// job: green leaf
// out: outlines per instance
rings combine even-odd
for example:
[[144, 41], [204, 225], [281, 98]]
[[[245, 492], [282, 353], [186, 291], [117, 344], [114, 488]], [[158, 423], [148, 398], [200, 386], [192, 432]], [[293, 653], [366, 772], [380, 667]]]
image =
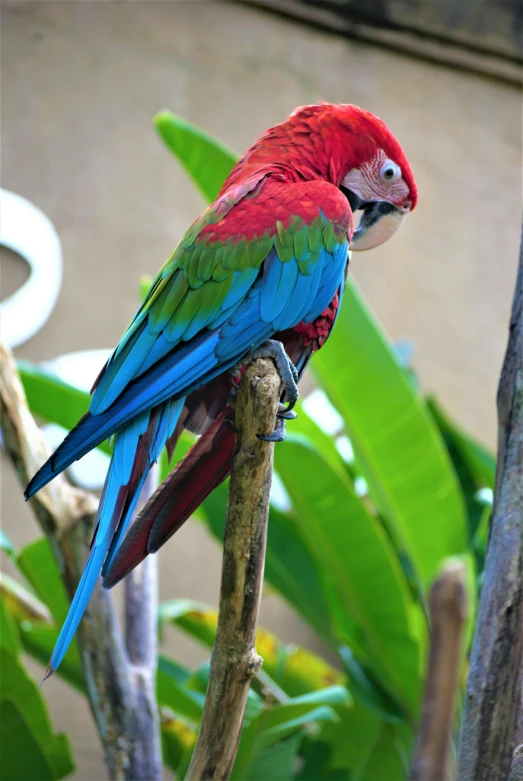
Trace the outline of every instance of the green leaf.
[[[41, 624], [33, 624], [28, 621], [23, 621], [19, 626], [21, 640], [25, 651], [35, 660], [46, 668], [58, 638], [59, 630], [53, 626]], [[72, 643], [60, 665], [54, 674], [64, 680], [82, 694], [86, 693], [77, 643]]]
[[278, 713], [279, 707], [272, 708], [264, 714], [263, 725], [263, 732], [259, 739], [264, 746], [270, 745], [286, 737], [297, 729], [313, 721], [336, 721], [337, 717], [335, 711], [329, 706], [288, 705], [283, 707], [288, 708], [288, 712], [283, 714]]
[[[16, 625], [24, 650], [34, 659], [46, 667], [58, 637], [58, 629], [51, 624], [51, 616], [46, 606], [35, 595], [14, 579], [2, 574], [0, 585], [2, 598], [11, 619]], [[77, 644], [73, 642], [56, 673], [79, 691], [85, 693], [83, 678]]]
[[172, 667], [160, 658], [157, 671], [156, 684], [157, 699], [159, 706], [167, 706], [176, 714], [194, 723], [199, 723], [203, 710], [204, 696], [187, 688], [184, 684], [179, 683], [178, 676], [173, 675]]
[[[474, 547], [474, 539], [483, 516], [483, 504], [478, 499], [478, 490], [485, 489], [493, 489], [494, 485], [496, 464], [494, 456], [485, 448], [463, 432], [448, 416], [434, 398], [427, 398], [427, 406], [439, 428], [458, 477], [464, 497], [467, 510], [469, 539]], [[483, 557], [479, 553], [477, 562], [483, 567]]]
[[167, 111], [162, 111], [155, 116], [154, 124], [161, 138], [176, 157], [207, 200], [211, 203], [215, 199], [221, 187], [238, 158], [237, 154], [219, 140], [202, 129], [182, 118]]
[[163, 761], [165, 765], [175, 772], [178, 778], [184, 778], [187, 770], [196, 740], [197, 734], [195, 730], [187, 725], [185, 721], [174, 717], [170, 711], [160, 708], [160, 715]]
[[328, 765], [331, 752], [331, 746], [320, 740], [309, 739], [301, 753], [302, 764], [299, 773], [297, 777], [297, 781], [326, 781], [351, 781], [353, 775], [346, 769], [329, 770]]
[[[264, 658], [263, 669], [288, 695], [299, 695], [334, 685], [342, 685], [345, 681], [344, 675], [330, 665], [321, 657], [306, 649], [293, 646], [285, 647], [273, 634], [262, 628], [258, 627], [256, 642], [257, 652]], [[209, 648], [213, 646], [217, 623], [217, 611], [202, 603], [186, 600], [173, 600], [159, 604], [159, 619], [161, 627], [170, 622], [182, 629]]]
[[17, 628], [15, 623], [6, 607], [3, 595], [0, 601], [0, 647], [6, 649], [13, 657], [17, 657], [21, 646]]
[[159, 605], [158, 613], [160, 624], [171, 623], [178, 626], [197, 639], [209, 648], [213, 645], [217, 624], [217, 611], [202, 603], [191, 600], [178, 599], [164, 602]]
[[446, 442], [453, 444], [473, 476], [476, 483], [477, 488], [484, 487], [495, 488], [496, 459], [493, 453], [473, 438], [464, 432], [448, 415], [434, 397], [427, 397], [427, 405]]
[[356, 702], [355, 707], [338, 710], [339, 720], [335, 722], [326, 722], [321, 725], [321, 730], [315, 737], [323, 752], [327, 747], [327, 757], [324, 757], [325, 777], [330, 778], [326, 771], [331, 771], [333, 779], [339, 777], [335, 774], [348, 770], [350, 781], [389, 781], [389, 777], [397, 781], [402, 781], [409, 776], [403, 764], [404, 753], [410, 753], [412, 733], [401, 724], [395, 725], [385, 722], [373, 711]]
[[180, 663], [161, 654], [158, 656], [158, 667], [172, 678], [174, 678], [179, 685], [183, 686], [187, 681], [191, 675], [191, 670]]
[[[27, 736], [31, 734], [46, 759], [42, 767], [46, 771], [42, 778], [60, 778], [69, 773], [74, 769], [69, 743], [65, 736], [53, 734], [47, 708], [39, 690], [15, 658], [2, 648], [0, 655], [2, 674], [0, 681], [0, 699], [2, 703], [11, 702], [15, 709], [8, 708], [8, 715], [16, 721], [16, 727], [23, 735], [32, 757], [36, 756], [36, 750]], [[24, 776], [20, 771], [17, 778], [38, 777], [39, 770], [35, 768], [36, 775]], [[11, 757], [11, 767], [16, 767], [17, 758]], [[4, 732], [6, 724], [2, 721], [2, 742], [5, 738]], [[20, 756], [19, 761], [25, 765], [25, 758]], [[49, 776], [49, 767], [52, 771]]]
[[295, 523], [289, 517], [272, 506], [270, 510], [269, 518], [265, 572], [265, 578], [279, 593], [318, 634], [324, 641], [334, 647], [335, 643], [331, 618], [329, 614], [328, 601], [324, 591], [317, 563], [300, 536], [296, 534]]
[[303, 733], [299, 733], [291, 737], [267, 748], [255, 751], [241, 776], [233, 774], [232, 779], [239, 781], [274, 781], [288, 781], [293, 778], [295, 774], [297, 754], [303, 738]]
[[49, 745], [48, 754], [54, 768], [55, 778], [59, 779], [70, 774], [75, 769], [75, 765], [72, 759], [72, 748], [69, 736], [64, 733], [58, 733], [55, 737], [53, 742]]
[[305, 437], [313, 443], [314, 447], [330, 464], [332, 468], [342, 473], [346, 473], [346, 467], [337, 449], [335, 437], [326, 434], [314, 420], [305, 412], [302, 402], [299, 400], [294, 409], [298, 416], [289, 427], [289, 432], [295, 435], [301, 435]]
[[348, 706], [352, 704], [352, 699], [348, 690], [344, 686], [336, 685], [319, 690], [312, 691], [294, 698], [288, 703], [277, 707], [284, 709], [289, 705], [329, 705], [333, 706], [338, 705]]
[[378, 714], [386, 721], [392, 723], [398, 723], [403, 720], [404, 714], [375, 678], [358, 661], [350, 649], [346, 646], [339, 647], [339, 653], [347, 672], [351, 691], [359, 702]]
[[363, 781], [404, 781], [408, 776], [408, 753], [395, 727], [391, 725], [383, 725], [379, 733], [374, 750], [370, 752], [366, 763], [361, 770], [358, 777]]
[[20, 781], [25, 778], [34, 781], [51, 781], [56, 778], [54, 769], [49, 759], [43, 751], [15, 701], [5, 699], [0, 702], [0, 720], [2, 727], [0, 734], [0, 781]]
[[334, 686], [310, 693], [293, 699], [286, 703], [276, 705], [265, 711], [263, 715], [262, 728], [265, 733], [269, 733], [272, 739], [275, 735], [279, 735], [281, 731], [286, 731], [314, 720], [338, 720], [332, 706], [340, 705], [347, 706], [351, 704], [352, 700], [347, 689], [342, 686]]
[[[33, 414], [48, 422], [52, 422], [62, 426], [67, 430], [71, 430], [88, 410], [90, 399], [89, 394], [79, 390], [59, 379], [49, 372], [27, 361], [17, 361], [18, 368], [29, 406]], [[110, 453], [111, 449], [107, 441], [99, 446], [103, 452]]]
[[16, 579], [2, 573], [0, 580], [0, 592], [8, 610], [18, 625], [23, 621], [30, 621], [47, 623], [51, 620], [51, 615], [48, 609], [35, 594]]
[[304, 736], [303, 727], [313, 722], [338, 721], [338, 716], [332, 706], [345, 706], [351, 703], [350, 696], [344, 687], [335, 686], [321, 691], [313, 692], [283, 704], [264, 709], [244, 727], [232, 776], [233, 779], [256, 778], [280, 778], [276, 765], [273, 766], [273, 760], [280, 755], [281, 747], [287, 743], [287, 739], [295, 742], [296, 747], [300, 744]]
[[289, 435], [284, 447], [275, 451], [275, 464], [293, 503], [297, 518], [297, 531], [307, 543], [309, 551], [314, 557], [329, 595], [330, 609], [339, 640], [351, 646], [372, 667], [382, 683], [394, 691], [411, 713], [416, 711], [421, 691], [420, 665], [423, 654], [424, 638], [421, 633], [420, 608], [415, 604], [393, 547], [379, 520], [368, 512], [362, 502], [354, 495], [348, 477], [338, 472], [315, 450], [307, 439]]
[[17, 560], [17, 564], [20, 570], [25, 576], [40, 598], [49, 609], [57, 624], [61, 625], [65, 619], [70, 605], [55, 557], [47, 538], [42, 537], [26, 546], [21, 550]]
[[342, 415], [362, 473], [367, 482], [372, 496], [386, 520], [399, 548], [409, 557], [422, 584], [426, 589], [433, 580], [442, 558], [464, 552], [466, 545], [466, 521], [463, 499], [455, 473], [438, 431], [426, 409], [422, 399], [412, 386], [405, 371], [398, 363], [392, 348], [353, 284], [348, 283], [342, 307], [328, 344], [314, 356], [312, 363], [313, 370], [333, 404]]

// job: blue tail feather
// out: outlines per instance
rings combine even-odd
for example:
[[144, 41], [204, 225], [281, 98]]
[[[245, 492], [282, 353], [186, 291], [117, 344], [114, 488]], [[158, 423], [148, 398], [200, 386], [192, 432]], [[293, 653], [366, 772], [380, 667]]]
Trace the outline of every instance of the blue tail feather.
[[50, 662], [50, 671], [56, 670], [68, 649], [91, 597], [101, 572], [105, 571], [111, 563], [131, 519], [148, 472], [153, 463], [157, 460], [168, 438], [173, 432], [184, 404], [184, 398], [176, 402], [169, 402], [131, 422], [116, 434], [114, 448], [98, 513], [98, 523], [90, 554], [67, 616], [55, 646]]

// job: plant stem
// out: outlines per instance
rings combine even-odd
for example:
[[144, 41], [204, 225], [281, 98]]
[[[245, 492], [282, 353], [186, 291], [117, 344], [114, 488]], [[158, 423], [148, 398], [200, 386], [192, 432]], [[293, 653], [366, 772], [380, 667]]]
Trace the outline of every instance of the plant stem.
[[232, 465], [224, 544], [219, 614], [217, 632], [211, 659], [210, 675], [205, 705], [198, 738], [185, 781], [222, 780], [230, 778], [237, 750], [250, 682], [263, 662], [254, 649], [263, 578], [274, 444], [257, 439], [257, 433], [269, 434], [274, 428], [281, 382], [273, 361], [259, 358], [247, 368], [241, 380], [236, 410], [237, 439]]
[[460, 563], [448, 564], [432, 586], [429, 595], [429, 606], [431, 630], [428, 668], [418, 742], [412, 765], [410, 781], [445, 781], [450, 778], [449, 755], [450, 737], [454, 707], [458, 684], [458, 677], [461, 658], [461, 639], [467, 611], [464, 566]]
[[[88, 698], [103, 746], [104, 757], [111, 779], [158, 781], [161, 777], [161, 757], [158, 740], [143, 748], [142, 742], [145, 738], [140, 729], [143, 719], [143, 703], [120, 634], [110, 594], [98, 585], [88, 606], [78, 632], [78, 642]], [[98, 502], [93, 495], [72, 487], [63, 476], [58, 476], [31, 500], [31, 506], [42, 529], [50, 541], [60, 566], [69, 595], [73, 595], [89, 553], [93, 525]], [[6, 451], [14, 465], [24, 487], [49, 454], [45, 441], [29, 410], [11, 352], [0, 344], [1, 383], [0, 387], [2, 432]], [[141, 756], [155, 750], [155, 762], [150, 766], [159, 769], [156, 775], [140, 775], [142, 764], [138, 765]], [[145, 600], [135, 607], [137, 611], [154, 611], [154, 606]], [[149, 622], [144, 619], [142, 627]]]
[[507, 778], [516, 739], [518, 711], [521, 695], [521, 682], [523, 655], [523, 245], [522, 241], [508, 344], [498, 390], [498, 411], [499, 425], [496, 488], [479, 610], [467, 684], [465, 709], [460, 738], [457, 777], [462, 781], [483, 781]]

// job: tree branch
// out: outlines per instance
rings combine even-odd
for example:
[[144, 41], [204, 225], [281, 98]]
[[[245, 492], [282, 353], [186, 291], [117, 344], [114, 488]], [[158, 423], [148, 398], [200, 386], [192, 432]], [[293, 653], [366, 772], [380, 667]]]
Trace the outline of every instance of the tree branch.
[[[125, 594], [125, 641], [136, 699], [138, 719], [136, 729], [141, 739], [135, 743], [133, 779], [160, 779], [162, 775], [162, 753], [160, 736], [158, 708], [156, 703], [155, 680], [158, 650], [157, 632], [158, 587], [157, 560], [155, 556], [149, 556], [129, 574], [124, 580]], [[156, 478], [157, 468], [153, 466], [142, 489], [142, 497], [145, 501], [153, 492], [157, 482]]]
[[211, 658], [210, 676], [202, 722], [191, 762], [186, 777], [186, 781], [201, 781], [205, 779], [228, 779], [235, 759], [250, 682], [259, 669], [262, 661], [255, 651], [255, 641], [263, 578], [274, 445], [257, 439], [257, 433], [269, 433], [273, 430], [280, 393], [281, 381], [272, 360], [258, 359], [247, 368], [241, 380], [236, 411], [237, 438], [232, 466], [224, 544], [218, 628]]
[[410, 781], [445, 781], [450, 778], [449, 755], [450, 738], [461, 656], [461, 639], [467, 610], [464, 566], [460, 563], [448, 565], [433, 584], [429, 596], [429, 607], [431, 628], [429, 660], [418, 742], [412, 765]]
[[467, 685], [465, 709], [460, 738], [457, 777], [462, 781], [483, 781], [507, 778], [516, 739], [518, 710], [521, 694], [521, 680], [523, 656], [523, 365], [523, 240], [511, 318], [509, 339], [498, 390], [498, 460], [495, 496], [479, 611]]
[[[78, 639], [87, 693], [103, 746], [105, 761], [111, 778], [133, 780], [144, 777], [151, 781], [161, 778], [161, 758], [155, 757], [151, 773], [141, 776], [135, 769], [143, 767], [143, 711], [142, 700], [136, 691], [109, 594], [98, 585], [79, 628]], [[69, 594], [73, 595], [88, 556], [97, 501], [91, 494], [72, 487], [61, 475], [31, 499], [31, 506], [57, 557]], [[1, 425], [6, 450], [14, 465], [24, 487], [49, 454], [46, 444], [28, 408], [12, 354], [0, 343], [1, 381]], [[146, 753], [160, 745], [157, 739], [151, 748], [146, 746]], [[155, 773], [159, 762], [160, 771]]]

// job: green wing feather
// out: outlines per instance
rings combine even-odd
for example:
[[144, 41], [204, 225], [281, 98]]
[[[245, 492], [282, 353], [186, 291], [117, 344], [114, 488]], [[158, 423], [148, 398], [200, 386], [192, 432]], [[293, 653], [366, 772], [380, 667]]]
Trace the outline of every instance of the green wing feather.
[[209, 237], [206, 227], [221, 222], [232, 208], [255, 188], [258, 196], [264, 176], [258, 176], [227, 193], [210, 206], [190, 228], [159, 272], [96, 385], [90, 410], [94, 414], [104, 411], [117, 398], [129, 381], [145, 371], [182, 341], [188, 341], [200, 331], [216, 321], [234, 305], [240, 303], [252, 285], [263, 262], [274, 248], [280, 261], [284, 264], [296, 260], [301, 274], [311, 275], [323, 251], [333, 252], [335, 246], [346, 239], [346, 235], [320, 214], [308, 225], [299, 216], [291, 216], [285, 224], [278, 220], [274, 228], [248, 240], [236, 234], [229, 239], [217, 241]]

